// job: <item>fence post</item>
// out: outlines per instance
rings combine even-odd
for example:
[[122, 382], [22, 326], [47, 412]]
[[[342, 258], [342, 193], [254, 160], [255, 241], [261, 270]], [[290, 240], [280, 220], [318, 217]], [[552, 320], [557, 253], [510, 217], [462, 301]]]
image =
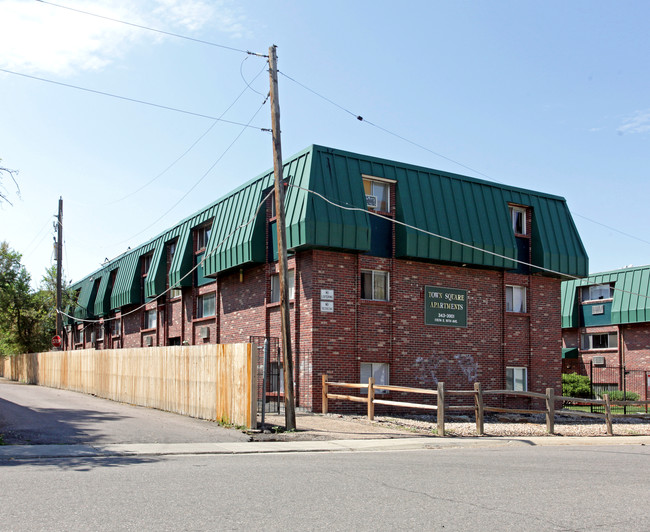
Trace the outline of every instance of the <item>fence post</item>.
[[374, 400], [375, 394], [374, 385], [375, 381], [373, 377], [370, 377], [368, 381], [368, 394], [367, 398], [368, 402], [367, 409], [368, 414], [368, 418], [370, 421], [374, 420]]
[[604, 394], [603, 397], [605, 401], [605, 415], [607, 430], [607, 435], [613, 436], [612, 418], [611, 414], [610, 401], [609, 394]]
[[445, 416], [445, 405], [444, 382], [438, 382], [437, 389], [437, 432], [438, 436], [445, 436], [445, 424], [444, 420]]
[[323, 373], [322, 378], [322, 413], [327, 415], [328, 411], [328, 375]]
[[474, 384], [475, 396], [474, 394], [475, 402], [475, 409], [476, 427], [477, 435], [482, 436], [484, 433], [484, 416], [483, 399], [482, 390], [480, 382], [476, 382]]
[[554, 426], [555, 410], [554, 405], [555, 401], [554, 394], [554, 388], [546, 388], [546, 425], [548, 434], [554, 434]]

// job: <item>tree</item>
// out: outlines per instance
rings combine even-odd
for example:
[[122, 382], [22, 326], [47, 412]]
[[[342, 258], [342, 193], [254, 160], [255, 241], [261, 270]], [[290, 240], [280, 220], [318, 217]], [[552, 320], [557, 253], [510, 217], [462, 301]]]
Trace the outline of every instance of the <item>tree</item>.
[[[13, 182], [16, 188], [16, 195], [20, 197], [20, 189], [15, 177], [18, 173], [18, 171], [4, 167], [0, 165], [0, 203], [5, 202], [9, 203], [10, 205], [14, 205], [9, 199], [8, 193], [6, 188], [2, 182], [4, 178], [9, 177]], [[2, 161], [0, 158], [0, 163]]]
[[[30, 287], [30, 275], [21, 263], [21, 255], [10, 248], [7, 242], [1, 242], [0, 247], [0, 355], [9, 355], [27, 352], [40, 352], [50, 349], [51, 338], [54, 334], [56, 325], [56, 268], [53, 266], [47, 269], [38, 291], [32, 291]], [[64, 289], [63, 308], [71, 301], [70, 290]]]

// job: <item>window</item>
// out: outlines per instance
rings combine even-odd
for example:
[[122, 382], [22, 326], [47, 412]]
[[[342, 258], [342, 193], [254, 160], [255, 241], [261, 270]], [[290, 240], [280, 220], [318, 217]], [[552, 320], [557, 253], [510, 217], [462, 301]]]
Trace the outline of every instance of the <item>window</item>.
[[145, 311], [145, 321], [144, 328], [147, 329], [152, 329], [156, 328], [157, 320], [157, 310], [155, 309], [151, 309], [153, 310], [149, 310]]
[[618, 344], [616, 332], [611, 332], [609, 333], [587, 334], [582, 334], [582, 349], [585, 350], [600, 349], [617, 348]]
[[207, 225], [196, 229], [196, 251], [206, 248], [210, 237], [211, 229], [211, 225]]
[[216, 295], [213, 291], [213, 293], [203, 295], [198, 297], [197, 306], [197, 318], [203, 318], [208, 317], [215, 316], [216, 310]]
[[361, 272], [361, 299], [384, 301], [389, 301], [389, 272], [370, 270], [365, 270]]
[[74, 330], [74, 344], [75, 342], [77, 344], [82, 343], [82, 338], [83, 338], [82, 334], [82, 330], [78, 327], [75, 327]]
[[506, 312], [525, 313], [527, 312], [526, 303], [526, 287], [518, 286], [506, 286]]
[[[280, 284], [279, 273], [271, 274], [271, 297], [270, 302], [275, 303], [280, 301]], [[295, 270], [289, 270], [288, 275], [288, 282], [289, 300], [293, 300], [295, 295]]]
[[582, 287], [582, 301], [588, 301], [605, 299], [609, 299], [613, 298], [614, 287], [608, 284], [597, 284], [599, 285], [594, 285]]
[[111, 321], [111, 335], [115, 337], [116, 336], [120, 336], [121, 332], [121, 320], [120, 318], [116, 318]]
[[96, 332], [96, 340], [98, 341], [102, 341], [104, 338], [104, 325], [105, 324], [101, 323], [99, 324], [98, 324]]
[[514, 391], [527, 391], [527, 367], [506, 367], [506, 389]]
[[169, 297], [172, 299], [181, 297], [182, 293], [182, 290], [178, 288], [172, 288], [169, 293]]
[[[369, 378], [373, 377], [376, 385], [389, 385], [389, 365], [384, 363], [361, 363], [360, 368], [360, 384], [366, 384], [369, 382]], [[378, 394], [388, 393], [388, 390], [376, 390], [375, 393]], [[367, 388], [361, 388], [361, 394], [367, 394]]]
[[151, 265], [152, 255], [148, 254], [149, 255], [145, 255], [142, 259], [142, 265], [143, 271], [142, 275], [145, 276], [148, 274]]
[[363, 182], [367, 205], [370, 209], [383, 212], [390, 212], [390, 183], [364, 178]]
[[526, 208], [514, 206], [510, 206], [511, 221], [514, 233], [523, 235], [527, 234], [526, 231]]

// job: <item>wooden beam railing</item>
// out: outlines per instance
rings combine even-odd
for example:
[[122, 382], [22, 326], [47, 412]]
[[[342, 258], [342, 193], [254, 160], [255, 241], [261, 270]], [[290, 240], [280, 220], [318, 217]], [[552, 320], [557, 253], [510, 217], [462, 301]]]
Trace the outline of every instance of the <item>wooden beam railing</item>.
[[[606, 421], [607, 435], [613, 435], [612, 418], [625, 416], [621, 414], [612, 414], [611, 406], [649, 405], [650, 401], [610, 401], [608, 394], [603, 395], [603, 399], [588, 399], [560, 396], [556, 396], [554, 388], [547, 388], [545, 394], [536, 392], [504, 390], [483, 390], [480, 383], [474, 383], [474, 390], [446, 390], [444, 383], [439, 382], [436, 390], [390, 385], [376, 385], [372, 377], [367, 384], [334, 382], [329, 382], [327, 374], [322, 374], [322, 413], [328, 413], [328, 399], [353, 401], [367, 404], [368, 420], [374, 420], [374, 405], [385, 405], [397, 407], [423, 409], [436, 411], [437, 423], [437, 432], [439, 436], [445, 436], [445, 412], [450, 411], [474, 411], [477, 435], [484, 435], [484, 412], [535, 414], [544, 414], [546, 418], [546, 429], [548, 434], [554, 434], [555, 412], [556, 414], [555, 402], [560, 401], [567, 403], [584, 403], [604, 406], [605, 413], [590, 413], [572, 410], [571, 414], [579, 416], [603, 419]], [[508, 408], [485, 405], [484, 395], [519, 397], [544, 400], [545, 409]], [[437, 404], [424, 404], [376, 398], [376, 391], [386, 391], [437, 396]], [[470, 396], [474, 397], [474, 405], [445, 405], [445, 395]], [[367, 397], [359, 396], [335, 394], [328, 392], [331, 386], [355, 389], [367, 389]]]

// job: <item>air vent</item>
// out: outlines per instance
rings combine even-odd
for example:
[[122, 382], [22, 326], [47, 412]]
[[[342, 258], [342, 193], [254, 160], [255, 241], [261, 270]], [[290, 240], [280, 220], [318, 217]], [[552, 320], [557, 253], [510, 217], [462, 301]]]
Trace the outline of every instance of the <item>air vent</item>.
[[604, 356], [594, 356], [592, 360], [594, 366], [604, 366], [606, 365], [605, 358]]
[[592, 305], [592, 315], [600, 315], [604, 314], [604, 305], [600, 304], [602, 305]]
[[376, 208], [377, 206], [377, 197], [373, 195], [366, 195], [366, 199], [367, 207], [372, 208]]
[[201, 327], [199, 331], [199, 337], [202, 339], [208, 339], [209, 337], [209, 327]]

